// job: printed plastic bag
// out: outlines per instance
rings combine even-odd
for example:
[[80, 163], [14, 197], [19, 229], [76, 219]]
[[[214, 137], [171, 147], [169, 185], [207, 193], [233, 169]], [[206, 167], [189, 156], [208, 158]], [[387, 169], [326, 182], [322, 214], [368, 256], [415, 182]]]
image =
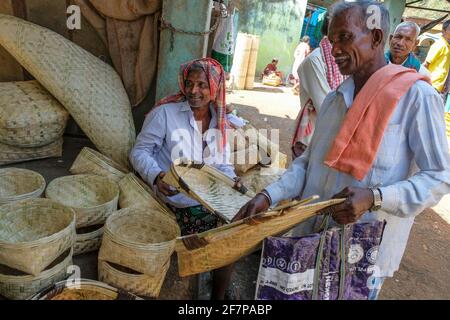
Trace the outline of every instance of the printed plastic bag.
[[[343, 229], [333, 228], [318, 234], [302, 237], [270, 237], [264, 240], [260, 267], [258, 276], [255, 300], [337, 300], [341, 292], [343, 300], [367, 300], [370, 291], [373, 275], [376, 271], [376, 259], [384, 228], [384, 221], [349, 225]], [[341, 257], [345, 257], [344, 265], [341, 264]]]

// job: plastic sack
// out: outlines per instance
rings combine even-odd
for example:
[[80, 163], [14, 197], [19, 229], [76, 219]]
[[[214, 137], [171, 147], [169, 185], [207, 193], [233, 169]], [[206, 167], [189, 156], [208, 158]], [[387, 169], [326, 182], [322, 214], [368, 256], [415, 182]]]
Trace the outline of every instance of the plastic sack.
[[[258, 276], [255, 300], [311, 300], [315, 298], [319, 300], [338, 300], [341, 288], [343, 300], [367, 300], [370, 291], [373, 278], [377, 271], [375, 266], [379, 245], [381, 241], [385, 222], [374, 222], [349, 225], [345, 227], [343, 238], [341, 234], [342, 230], [338, 228], [333, 228], [318, 234], [302, 237], [270, 237], [264, 240], [260, 267]], [[344, 266], [341, 265], [341, 256], [345, 257]], [[321, 237], [323, 242], [321, 251]], [[317, 260], [319, 251], [321, 255]], [[345, 245], [341, 248], [341, 243]], [[341, 279], [345, 279], [342, 284]]]

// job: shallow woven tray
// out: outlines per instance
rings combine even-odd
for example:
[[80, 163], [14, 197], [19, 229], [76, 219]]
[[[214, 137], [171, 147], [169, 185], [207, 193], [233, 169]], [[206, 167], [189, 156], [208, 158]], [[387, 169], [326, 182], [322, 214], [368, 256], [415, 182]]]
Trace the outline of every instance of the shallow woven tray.
[[263, 221], [257, 224], [242, 220], [237, 222], [202, 233], [196, 235], [183, 237], [177, 240], [176, 248], [178, 260], [179, 272], [180, 276], [187, 276], [213, 270], [230, 264], [251, 253], [259, 248], [263, 240], [269, 236], [277, 235], [289, 229], [313, 216], [319, 211], [329, 206], [340, 203], [345, 200], [337, 199], [308, 205], [299, 205], [280, 211], [279, 210], [261, 214], [260, 215], [265, 217]]
[[142, 299], [130, 293], [120, 290], [102, 282], [85, 279], [79, 279], [79, 281], [61, 281], [49, 287], [30, 298], [30, 300], [104, 300], [142, 300]]
[[100, 224], [104, 224], [107, 218], [112, 212], [117, 210], [118, 199], [119, 195], [119, 189], [117, 185], [113, 180], [97, 175], [73, 175], [58, 178], [49, 183], [45, 195], [46, 197], [69, 207], [73, 208], [76, 214], [76, 226], [77, 228]]
[[15, 168], [4, 168], [0, 170], [0, 205], [16, 201], [40, 197], [45, 190], [46, 184], [44, 177], [40, 174], [34, 171], [25, 169]]
[[155, 276], [160, 273], [164, 265], [166, 265], [174, 251], [176, 238], [180, 236], [180, 230], [178, 224], [172, 219], [163, 214], [148, 209], [144, 207], [131, 207], [113, 213], [108, 219], [105, 225], [104, 235], [99, 253], [99, 259], [111, 262], [137, 271], [150, 276]]
[[22, 148], [24, 147], [15, 147], [0, 143], [0, 166], [10, 164], [28, 161], [48, 158], [61, 157], [63, 149], [63, 138], [61, 138], [56, 141], [48, 145], [40, 147]]
[[122, 167], [109, 158], [105, 156], [99, 152], [88, 147], [84, 147], [79, 154], [70, 168], [70, 172], [73, 174], [94, 174], [104, 176], [118, 182], [128, 173], [128, 170]]
[[152, 211], [157, 211], [165, 214], [174, 219], [175, 219], [174, 213], [160, 200], [149, 186], [135, 175], [131, 173], [126, 175], [123, 179], [119, 181], [120, 196], [119, 197], [119, 205], [121, 209], [130, 207], [139, 206], [147, 207], [152, 209]]
[[156, 276], [151, 276], [135, 272], [121, 266], [105, 261], [99, 259], [98, 264], [98, 268], [99, 280], [137, 295], [155, 298], [159, 296], [160, 291], [165, 279], [165, 277], [170, 265], [170, 261], [164, 266]]
[[74, 255], [84, 254], [89, 252], [96, 251], [100, 248], [102, 240], [103, 234], [103, 225], [93, 225], [95, 226], [86, 227], [76, 230], [77, 234], [76, 235], [76, 240], [74, 246]]
[[72, 209], [68, 208], [48, 199], [29, 199], [0, 206], [0, 263], [12, 268], [37, 276], [53, 261], [65, 251], [69, 248], [73, 246], [75, 238], [75, 215]]
[[60, 103], [37, 82], [33, 81], [14, 82], [4, 82], [0, 83], [0, 143], [18, 147], [37, 147], [49, 144], [57, 140], [63, 135], [69, 116], [69, 114]]
[[243, 206], [254, 196], [254, 193], [244, 187], [241, 192], [233, 189], [234, 181], [213, 167], [204, 164], [196, 165], [191, 162], [183, 163], [179, 161], [175, 161], [171, 166], [169, 173], [163, 178], [165, 182], [198, 201], [210, 211], [229, 223], [239, 210]]
[[262, 168], [259, 166], [245, 173], [241, 178], [241, 182], [247, 187], [251, 190], [256, 193], [260, 192], [266, 187], [272, 183], [278, 180], [287, 169], [275, 168]]
[[47, 287], [52, 285], [55, 283], [64, 279], [68, 276], [67, 271], [67, 267], [73, 264], [72, 259], [72, 249], [68, 249], [54, 261], [41, 273], [37, 276], [28, 275], [16, 270], [0, 265], [0, 294], [9, 299], [18, 300], [25, 300]]
[[135, 140], [135, 129], [131, 111], [130, 103], [120, 78], [113, 68], [106, 63], [57, 33], [27, 21], [8, 15], [0, 15], [0, 45], [4, 48], [52, 94], [70, 113], [81, 128], [102, 153], [106, 155], [123, 166], [128, 167], [128, 157]]

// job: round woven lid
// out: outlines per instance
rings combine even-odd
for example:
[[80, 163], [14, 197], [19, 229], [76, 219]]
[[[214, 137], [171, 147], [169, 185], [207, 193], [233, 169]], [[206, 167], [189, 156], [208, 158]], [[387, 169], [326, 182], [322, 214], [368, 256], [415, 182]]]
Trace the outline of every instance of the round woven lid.
[[46, 192], [46, 197], [65, 205], [77, 209], [94, 208], [105, 204], [114, 200], [119, 194], [119, 189], [117, 183], [108, 178], [91, 174], [87, 174], [85, 175], [78, 175], [66, 176], [54, 179], [48, 186]]
[[30, 244], [56, 237], [73, 223], [74, 223], [75, 215], [73, 210], [51, 200], [38, 198], [39, 199], [30, 199], [11, 203], [0, 206], [0, 245], [26, 243]]
[[6, 168], [4, 169], [0, 169], [0, 204], [15, 200], [28, 198], [29, 197], [39, 197], [44, 191], [46, 184], [44, 177], [40, 174], [31, 170], [15, 168]]

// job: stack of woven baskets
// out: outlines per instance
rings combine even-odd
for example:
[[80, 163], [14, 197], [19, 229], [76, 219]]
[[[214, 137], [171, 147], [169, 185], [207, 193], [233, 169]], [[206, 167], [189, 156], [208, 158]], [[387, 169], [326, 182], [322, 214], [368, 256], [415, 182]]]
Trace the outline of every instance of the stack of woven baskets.
[[48, 186], [45, 195], [48, 198], [74, 210], [75, 211], [77, 232], [74, 253], [76, 255], [97, 250], [100, 246], [103, 232], [103, 225], [109, 215], [117, 209], [119, 194], [119, 189], [116, 182], [106, 177], [92, 174], [82, 174], [78, 175], [64, 176], [52, 181]]
[[37, 159], [52, 157], [58, 157], [62, 155], [63, 134], [68, 120], [69, 114], [57, 100], [49, 93], [36, 81], [25, 81], [21, 82], [0, 83], [0, 165]]
[[36, 198], [43, 190], [42, 186], [36, 186], [35, 192], [27, 193], [31, 198], [15, 201], [9, 196], [8, 203], [0, 206], [0, 294], [10, 299], [26, 299], [48, 286], [67, 277], [67, 267], [72, 264], [73, 245], [75, 238], [75, 215], [73, 210], [47, 199]]
[[150, 210], [142, 206], [133, 206], [118, 211], [111, 215], [106, 222], [103, 241], [99, 253], [98, 269], [99, 275], [99, 280], [138, 295], [157, 298], [170, 265], [170, 258], [175, 248], [176, 238], [180, 236], [180, 230], [176, 222], [170, 217], [157, 211]]

